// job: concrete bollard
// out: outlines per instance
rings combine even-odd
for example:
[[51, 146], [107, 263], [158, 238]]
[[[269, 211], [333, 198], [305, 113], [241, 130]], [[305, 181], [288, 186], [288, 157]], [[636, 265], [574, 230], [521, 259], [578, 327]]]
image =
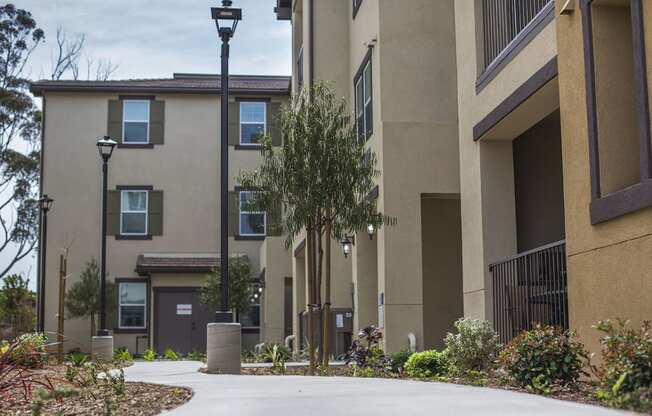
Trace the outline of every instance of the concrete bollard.
[[241, 325], [238, 323], [209, 323], [207, 326], [207, 368], [209, 372], [224, 374], [240, 374], [241, 370]]
[[95, 361], [102, 362], [108, 362], [112, 361], [113, 357], [114, 350], [113, 345], [113, 336], [92, 336], [92, 342], [91, 349], [92, 357]]

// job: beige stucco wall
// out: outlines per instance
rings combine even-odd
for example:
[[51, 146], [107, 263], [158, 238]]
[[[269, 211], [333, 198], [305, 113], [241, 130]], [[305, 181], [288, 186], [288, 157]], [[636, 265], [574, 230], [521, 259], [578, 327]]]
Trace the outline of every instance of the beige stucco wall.
[[[172, 95], [160, 94], [155, 97], [166, 102], [165, 143], [152, 149], [116, 149], [109, 164], [109, 190], [118, 185], [149, 185], [164, 192], [163, 234], [148, 241], [118, 241], [113, 237], [107, 237], [107, 274], [109, 279], [135, 277], [136, 257], [142, 253], [218, 253], [219, 143], [217, 139], [219, 128], [219, 99], [209, 95]], [[55, 331], [55, 312], [58, 293], [52, 288], [57, 287], [58, 253], [63, 248], [69, 248], [69, 274], [68, 287], [75, 283], [86, 262], [92, 258], [99, 259], [100, 241], [101, 163], [94, 143], [106, 133], [108, 100], [117, 98], [117, 94], [91, 93], [46, 93], [46, 130], [44, 144], [43, 190], [57, 201], [49, 215], [46, 297], [46, 331]], [[71, 320], [66, 323], [67, 349], [79, 347], [88, 351], [90, 326], [87, 321]], [[240, 170], [254, 168], [260, 159], [259, 152], [235, 151], [230, 147], [231, 168], [230, 180], [231, 188]], [[259, 272], [260, 241], [236, 241], [230, 238], [230, 251], [249, 255], [254, 274]], [[200, 285], [199, 281], [190, 284], [187, 278], [177, 277], [173, 284], [179, 286]], [[133, 344], [129, 334], [116, 337], [116, 345], [124, 340]]]
[[[590, 225], [589, 206], [591, 199], [584, 69], [581, 12], [577, 9], [573, 14], [557, 18], [562, 136], [562, 148], [564, 164], [565, 207], [568, 260], [570, 326], [579, 331], [581, 339], [593, 351], [598, 351], [597, 332], [590, 328], [597, 320], [619, 317], [632, 320], [635, 325], [643, 320], [652, 318], [652, 280], [650, 275], [652, 268], [652, 208], [647, 208], [598, 225]], [[650, 21], [651, 8], [643, 8], [646, 12], [646, 22]], [[647, 48], [649, 58], [652, 43], [648, 41]], [[645, 34], [650, 41], [649, 24]], [[652, 71], [648, 64], [648, 79]], [[601, 101], [598, 105], [610, 105]], [[562, 2], [557, 1], [558, 9]]]
[[[516, 242], [513, 170], [511, 140], [516, 137], [504, 137], [504, 142], [473, 142], [473, 127], [556, 55], [556, 42], [555, 23], [551, 22], [510, 62], [506, 65], [488, 85], [477, 94], [475, 86], [479, 73], [478, 35], [475, 26], [480, 24], [481, 12], [480, 2], [476, 0], [456, 0], [455, 5], [455, 29], [457, 45], [457, 70], [459, 133], [460, 144], [462, 233], [463, 239], [464, 315], [488, 320], [492, 318], [490, 275], [488, 265], [516, 253]], [[531, 118], [530, 122], [535, 123], [549, 114], [548, 104], [540, 106], [546, 111], [539, 111], [539, 117]], [[552, 100], [546, 95], [547, 103]], [[516, 136], [520, 131], [513, 131]]]
[[285, 278], [292, 275], [291, 256], [289, 250], [285, 249], [285, 237], [268, 237], [260, 248], [261, 268], [265, 268], [265, 284], [264, 293], [262, 301], [261, 332], [261, 342], [275, 343], [284, 342], [284, 309], [285, 301], [284, 296], [285, 282]]

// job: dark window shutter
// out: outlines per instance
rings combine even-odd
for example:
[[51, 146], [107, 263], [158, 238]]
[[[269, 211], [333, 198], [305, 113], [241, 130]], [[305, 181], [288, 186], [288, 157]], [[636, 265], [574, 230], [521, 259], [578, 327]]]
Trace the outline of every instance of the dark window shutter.
[[239, 209], [239, 192], [229, 192], [228, 200], [228, 236], [235, 236], [239, 234], [239, 220], [240, 216]]
[[267, 105], [267, 112], [268, 134], [271, 135], [272, 141], [272, 146], [282, 146], [282, 137], [280, 125], [280, 111], [281, 103], [275, 102], [268, 102]]
[[159, 190], [149, 191], [148, 210], [148, 234], [154, 236], [159, 236], [163, 234], [163, 191]]
[[123, 113], [123, 104], [121, 100], [109, 100], [108, 107], [108, 122], [107, 135], [112, 139], [119, 143], [122, 143], [122, 135]]
[[159, 145], [164, 143], [164, 135], [165, 113], [165, 101], [150, 101], [150, 136], [149, 140], [151, 144]]
[[107, 293], [107, 320], [109, 328], [118, 329], [119, 327], [118, 315], [119, 313], [119, 284], [114, 282], [110, 283], [113, 287], [112, 290], [109, 286]]
[[116, 190], [109, 190], [107, 196], [107, 235], [120, 235], [120, 224], [121, 202], [121, 192]]
[[239, 102], [231, 102], [227, 105], [229, 106], [228, 129], [229, 129], [228, 136], [228, 140], [229, 144], [234, 146], [240, 144], [240, 107]]
[[267, 214], [267, 236], [281, 236], [283, 231], [282, 222], [282, 205], [280, 202], [276, 202], [272, 208]]

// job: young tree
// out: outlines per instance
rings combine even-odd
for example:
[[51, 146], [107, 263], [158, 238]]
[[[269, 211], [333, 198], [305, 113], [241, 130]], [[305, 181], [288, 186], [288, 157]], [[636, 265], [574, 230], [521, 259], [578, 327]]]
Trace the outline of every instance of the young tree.
[[[263, 161], [259, 169], [241, 176], [240, 181], [245, 186], [259, 189], [252, 204], [282, 217], [281, 224], [287, 234], [286, 247], [290, 246], [296, 237], [305, 229], [308, 270], [307, 283], [309, 298], [307, 303], [310, 370], [312, 374], [315, 369], [313, 307], [322, 313], [322, 350], [324, 365], [328, 365], [329, 352], [330, 304], [330, 246], [332, 238], [338, 240], [347, 234], [365, 230], [370, 223], [377, 228], [391, 220], [377, 212], [375, 202], [368, 197], [374, 186], [374, 180], [379, 174], [373, 152], [365, 151], [364, 144], [357, 140], [356, 130], [344, 99], [340, 99], [327, 84], [318, 83], [310, 87], [306, 87], [282, 109], [280, 121], [284, 145], [279, 149], [272, 147], [271, 137], [261, 138]], [[322, 309], [321, 292], [324, 261], [325, 265], [325, 301]]]
[[[237, 316], [247, 312], [250, 306], [250, 300], [252, 293], [250, 264], [246, 256], [229, 257], [229, 305], [233, 310]], [[219, 269], [216, 269], [207, 276], [207, 280], [200, 293], [200, 302], [215, 311], [221, 306], [221, 274]]]
[[[98, 264], [95, 259], [91, 259], [86, 265], [80, 276], [80, 280], [73, 284], [67, 292], [66, 297], [65, 306], [68, 312], [68, 318], [90, 318], [90, 326], [91, 336], [95, 335], [96, 331], [96, 322], [95, 317], [99, 315], [100, 309], [100, 276]], [[107, 282], [106, 288], [107, 310], [107, 314], [114, 313], [116, 309], [117, 293], [116, 285], [112, 282]]]
[[29, 279], [24, 279], [21, 275], [15, 274], [4, 277], [2, 289], [0, 293], [0, 315], [4, 321], [8, 322], [10, 326], [12, 339], [23, 333], [29, 332], [34, 330], [35, 322], [35, 295], [29, 288]]
[[0, 94], [2, 98], [0, 102], [0, 214], [0, 251], [7, 260], [0, 269], [0, 276], [4, 275], [19, 261], [28, 255], [36, 244], [38, 214], [35, 185], [38, 180], [39, 152], [38, 138], [40, 131], [41, 114], [28, 91], [30, 81], [24, 77], [24, 69], [33, 51], [44, 40], [44, 32], [39, 28], [29, 12], [16, 8], [12, 3], [0, 7]]

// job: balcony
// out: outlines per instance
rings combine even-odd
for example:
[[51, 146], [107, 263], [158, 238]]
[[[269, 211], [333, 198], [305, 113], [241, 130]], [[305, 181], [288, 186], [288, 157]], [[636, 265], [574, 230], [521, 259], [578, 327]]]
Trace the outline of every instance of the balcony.
[[494, 326], [499, 335], [502, 343], [507, 343], [522, 331], [530, 329], [538, 323], [546, 325], [551, 325], [567, 329], [568, 325], [567, 273], [566, 262], [566, 241], [560, 241], [525, 252], [508, 259], [490, 265], [490, 271], [492, 275], [493, 287]]

